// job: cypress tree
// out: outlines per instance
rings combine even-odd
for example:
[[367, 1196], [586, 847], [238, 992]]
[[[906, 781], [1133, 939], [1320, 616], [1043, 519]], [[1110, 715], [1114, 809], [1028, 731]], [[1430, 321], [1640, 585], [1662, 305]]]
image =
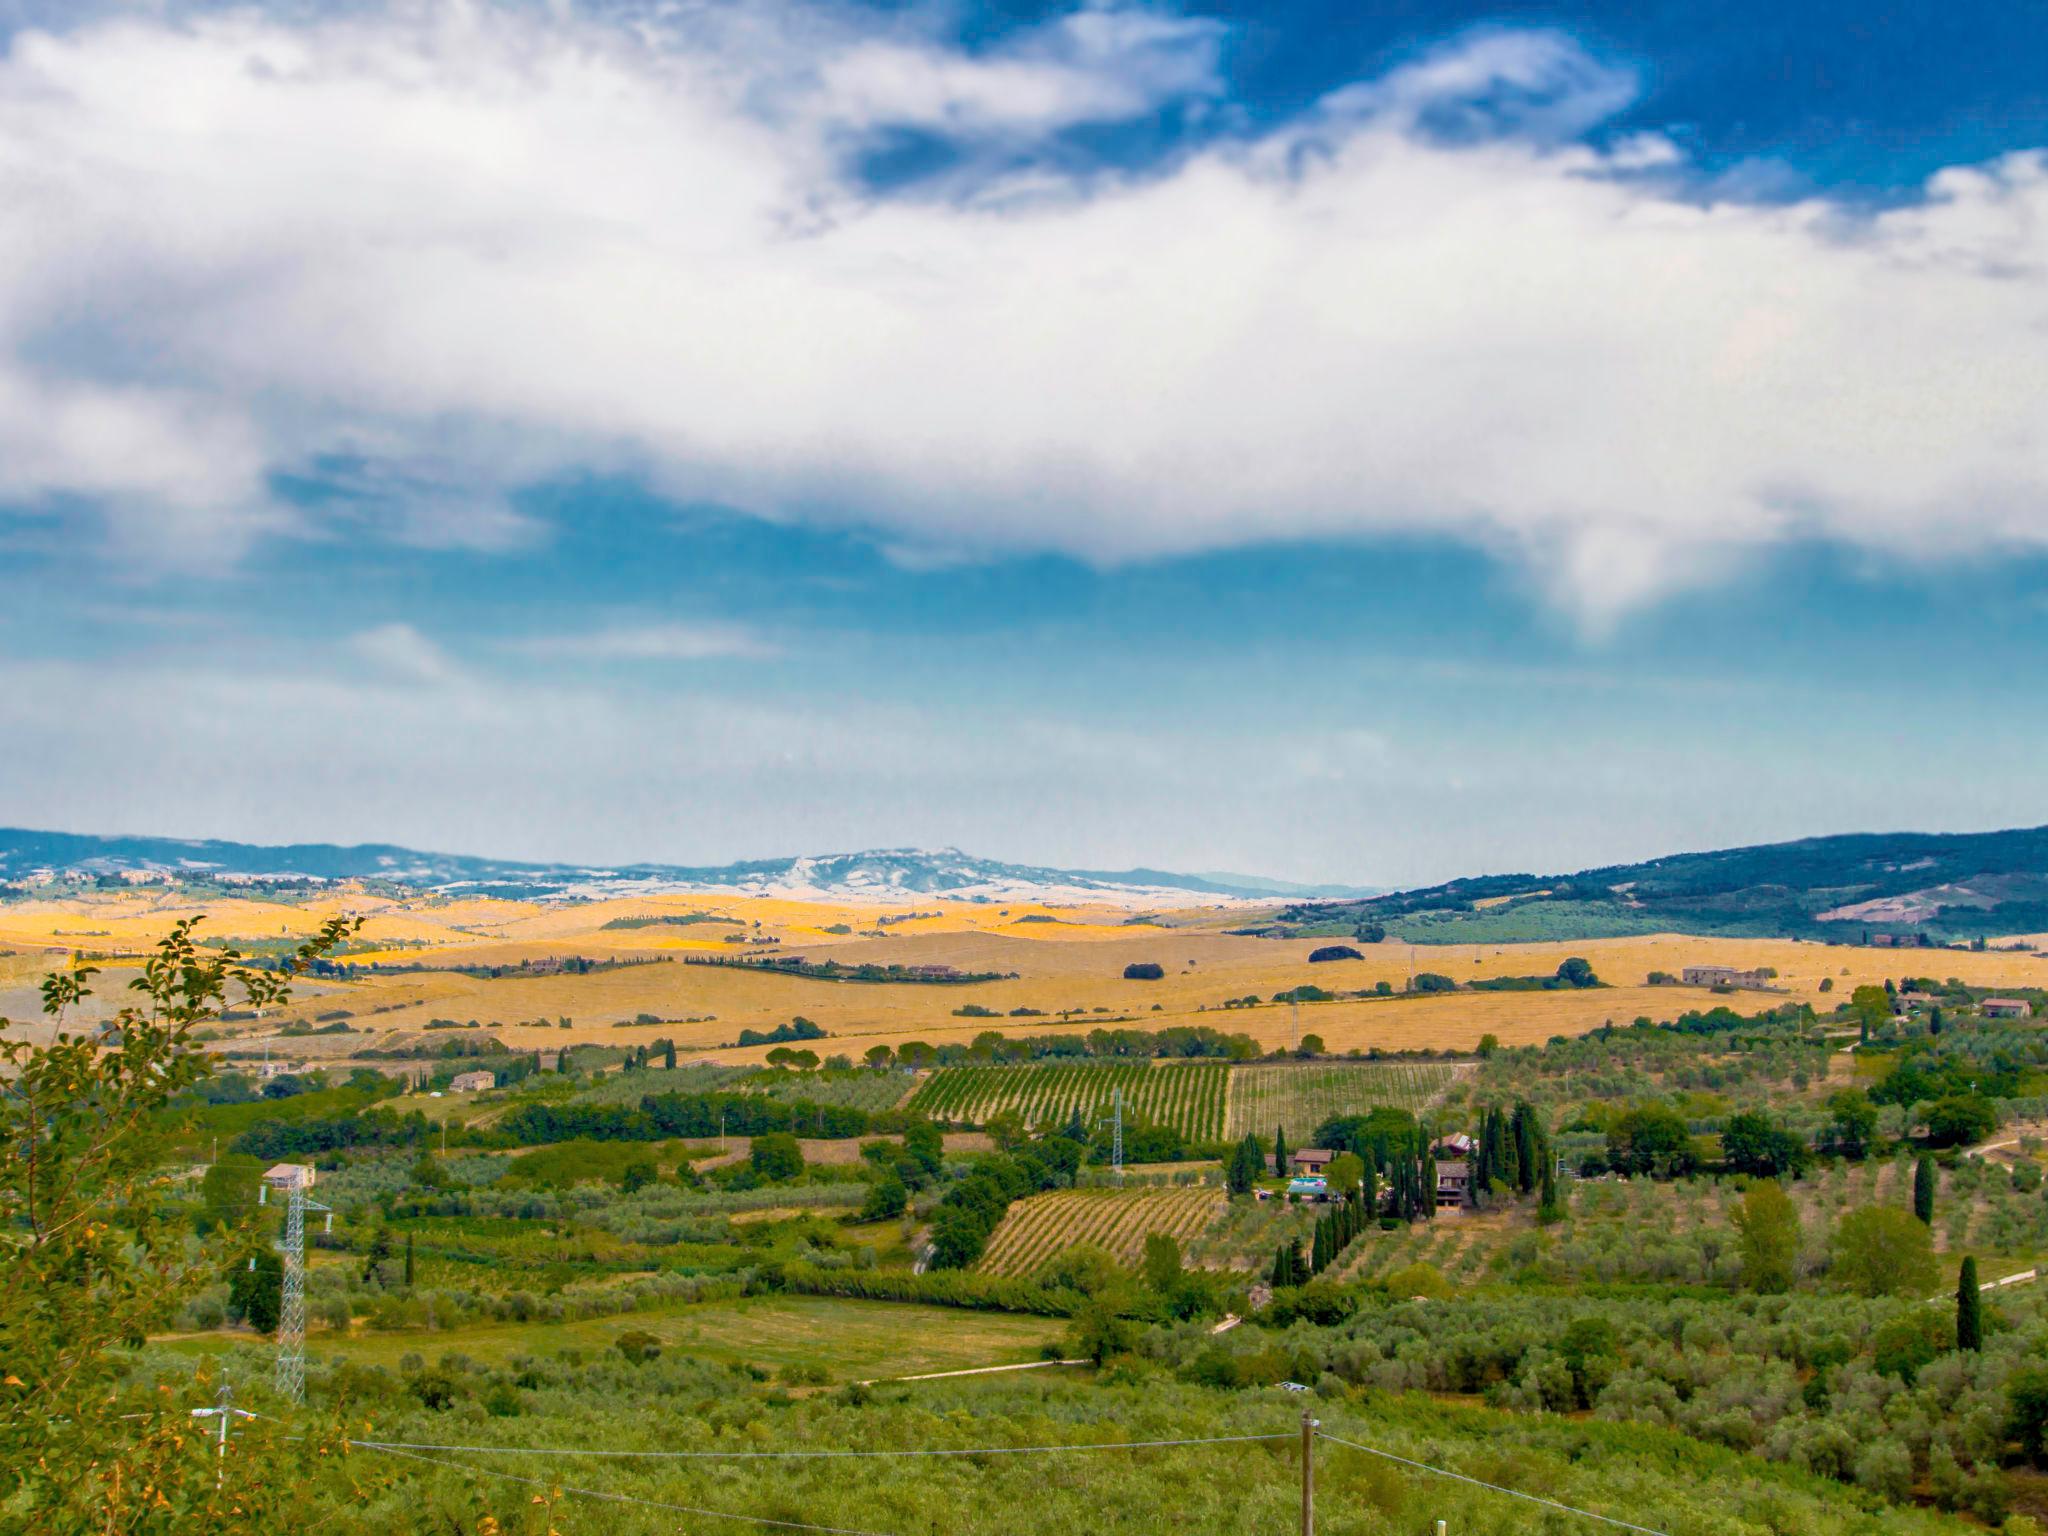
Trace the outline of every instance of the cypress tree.
[[1541, 1167], [1537, 1115], [1532, 1106], [1524, 1102], [1517, 1104], [1515, 1113], [1517, 1167], [1516, 1186], [1524, 1196], [1534, 1190], [1541, 1176]]
[[1956, 1301], [1956, 1337], [1958, 1350], [1981, 1351], [1983, 1334], [1982, 1304], [1975, 1258], [1971, 1256], [1963, 1258], [1960, 1269]]
[[1936, 1192], [1936, 1171], [1933, 1159], [1924, 1153], [1916, 1163], [1912, 1201], [1914, 1215], [1924, 1224], [1931, 1225], [1934, 1213]]
[[1326, 1268], [1329, 1262], [1329, 1224], [1327, 1218], [1318, 1218], [1313, 1231], [1311, 1255], [1311, 1271], [1317, 1273]]
[[1520, 1105], [1508, 1119], [1503, 1130], [1502, 1181], [1511, 1191], [1521, 1188], [1523, 1178], [1520, 1141], [1523, 1117], [1522, 1109]]
[[407, 1231], [403, 1271], [404, 1284], [409, 1288], [413, 1286], [415, 1279], [414, 1237], [412, 1231]]
[[1426, 1150], [1420, 1167], [1419, 1188], [1420, 1214], [1426, 1219], [1433, 1219], [1436, 1206], [1436, 1163], [1432, 1152]]
[[1303, 1253], [1300, 1238], [1295, 1238], [1290, 1245], [1289, 1251], [1290, 1273], [1292, 1277], [1291, 1283], [1298, 1285], [1305, 1283], [1310, 1276], [1307, 1262]]
[[1276, 1127], [1274, 1142], [1275, 1173], [1283, 1177], [1287, 1174], [1288, 1150], [1285, 1139], [1284, 1127]]
[[671, 1041], [666, 1044], [664, 1052], [664, 1066], [666, 1070], [672, 1071], [676, 1069], [676, 1051], [674, 1043]]
[[1541, 1181], [1541, 1196], [1538, 1215], [1540, 1221], [1547, 1224], [1560, 1219], [1562, 1214], [1558, 1201], [1558, 1193], [1553, 1160], [1546, 1156], [1542, 1164]]
[[1277, 1247], [1274, 1264], [1269, 1280], [1270, 1285], [1276, 1290], [1291, 1284], [1291, 1270], [1289, 1264], [1289, 1248], [1284, 1244]]
[[1378, 1202], [1379, 1167], [1377, 1153], [1368, 1147], [1365, 1159], [1365, 1172], [1362, 1184], [1362, 1216], [1368, 1219], [1377, 1214]]

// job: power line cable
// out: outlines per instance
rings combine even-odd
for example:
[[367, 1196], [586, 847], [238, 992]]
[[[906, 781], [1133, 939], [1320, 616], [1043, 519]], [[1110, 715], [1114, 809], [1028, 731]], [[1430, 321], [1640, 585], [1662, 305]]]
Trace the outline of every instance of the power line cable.
[[637, 1505], [671, 1512], [791, 1530], [826, 1533], [830, 1536], [884, 1536], [884, 1533], [713, 1510], [607, 1491], [578, 1488], [495, 1469], [442, 1460], [389, 1446], [348, 1440], [349, 1445], [403, 1457], [440, 1468], [495, 1478], [537, 1488], [556, 1489], [563, 1493], [605, 1501]]
[[428, 1452], [625, 1459], [700, 1460], [911, 1458], [1008, 1455], [1100, 1451], [1120, 1451], [1285, 1440], [1296, 1438], [1290, 1433], [1065, 1445], [873, 1450], [647, 1451], [600, 1448], [491, 1446], [350, 1440], [350, 1446], [398, 1452]]
[[1370, 1455], [1382, 1458], [1428, 1474], [1462, 1483], [1647, 1536], [1670, 1536], [1670, 1533], [1571, 1506], [1549, 1499], [1434, 1466], [1318, 1430], [1318, 1438]]

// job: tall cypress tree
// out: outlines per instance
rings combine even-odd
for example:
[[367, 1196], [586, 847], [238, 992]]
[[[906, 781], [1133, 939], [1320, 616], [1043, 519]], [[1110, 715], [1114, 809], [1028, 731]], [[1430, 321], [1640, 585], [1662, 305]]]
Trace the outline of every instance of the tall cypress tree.
[[1538, 1215], [1539, 1221], [1547, 1224], [1560, 1220], [1563, 1214], [1558, 1202], [1558, 1191], [1553, 1160], [1546, 1156], [1542, 1164], [1541, 1181], [1541, 1196]]
[[1285, 1140], [1284, 1127], [1276, 1127], [1274, 1142], [1275, 1173], [1284, 1177], [1288, 1172], [1288, 1148]]
[[415, 1279], [414, 1235], [408, 1229], [404, 1254], [403, 1276], [405, 1285], [409, 1288], [413, 1286]]
[[1936, 1187], [1936, 1171], [1933, 1159], [1924, 1154], [1918, 1159], [1915, 1170], [1912, 1202], [1914, 1215], [1924, 1224], [1931, 1225], [1935, 1209]]
[[1524, 1196], [1534, 1190], [1541, 1175], [1540, 1153], [1537, 1115], [1533, 1107], [1525, 1101], [1517, 1104], [1514, 1115], [1516, 1156], [1516, 1186]]
[[1973, 1256], [1967, 1256], [1961, 1262], [1956, 1301], [1956, 1338], [1958, 1350], [1981, 1351], [1983, 1335], [1982, 1302], [1976, 1263]]
[[666, 1043], [664, 1054], [664, 1066], [666, 1070], [672, 1071], [676, 1069], [677, 1062], [676, 1057], [676, 1049], [672, 1040]]
[[1437, 1185], [1436, 1162], [1432, 1151], [1425, 1149], [1420, 1169], [1419, 1186], [1420, 1214], [1426, 1219], [1433, 1219], [1436, 1207], [1436, 1189]]
[[1362, 1216], [1368, 1220], [1377, 1214], [1379, 1197], [1379, 1165], [1376, 1151], [1368, 1147], [1365, 1159], [1365, 1172], [1362, 1184]]

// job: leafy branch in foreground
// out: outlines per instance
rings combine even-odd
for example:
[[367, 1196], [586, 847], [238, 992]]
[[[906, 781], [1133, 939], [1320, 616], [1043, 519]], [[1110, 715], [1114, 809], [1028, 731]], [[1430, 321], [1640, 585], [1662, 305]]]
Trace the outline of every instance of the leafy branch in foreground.
[[44, 1011], [55, 1025], [49, 1043], [0, 1039], [0, 1339], [0, 1460], [13, 1486], [0, 1485], [0, 1513], [23, 1516], [37, 1530], [122, 1532], [167, 1529], [207, 1508], [217, 1517], [250, 1511], [250, 1499], [218, 1490], [185, 1405], [126, 1390], [118, 1345], [138, 1347], [203, 1273], [164, 1216], [165, 1108], [212, 1069], [192, 1037], [198, 1026], [219, 1017], [234, 990], [259, 1010], [287, 1000], [292, 978], [345, 941], [360, 922], [337, 916], [275, 969], [255, 969], [237, 950], [201, 948], [192, 937], [198, 918], [178, 922], [128, 985], [138, 996], [94, 1029], [75, 1034], [66, 1027], [98, 971], [85, 965], [44, 980]]

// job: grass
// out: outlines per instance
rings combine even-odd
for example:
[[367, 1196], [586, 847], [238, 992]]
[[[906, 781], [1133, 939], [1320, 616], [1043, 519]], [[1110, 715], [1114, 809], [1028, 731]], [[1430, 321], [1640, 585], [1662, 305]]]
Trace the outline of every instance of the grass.
[[[837, 1382], [1034, 1361], [1062, 1331], [1062, 1320], [898, 1303], [809, 1297], [773, 1296], [696, 1304], [674, 1303], [605, 1317], [559, 1322], [492, 1323], [451, 1330], [356, 1331], [346, 1340], [316, 1329], [308, 1338], [308, 1355], [395, 1368], [408, 1353], [432, 1360], [451, 1350], [479, 1363], [506, 1364], [516, 1356], [549, 1356], [576, 1349], [588, 1357], [610, 1350], [621, 1333], [646, 1332], [661, 1340], [664, 1350], [721, 1364], [739, 1363], [774, 1370], [786, 1365], [818, 1366]], [[249, 1340], [247, 1333], [220, 1332], [167, 1340], [168, 1346], [186, 1353], [214, 1352]]]

